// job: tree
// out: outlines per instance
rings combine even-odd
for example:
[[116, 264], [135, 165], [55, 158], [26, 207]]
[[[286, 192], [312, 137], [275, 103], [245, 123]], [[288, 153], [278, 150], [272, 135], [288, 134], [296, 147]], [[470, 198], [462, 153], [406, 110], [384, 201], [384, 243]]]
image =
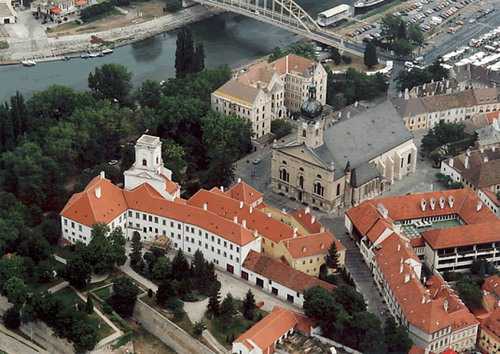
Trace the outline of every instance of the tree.
[[113, 284], [113, 292], [112, 296], [108, 300], [108, 301], [115, 311], [123, 317], [126, 318], [130, 317], [132, 315], [139, 290], [138, 289], [129, 278], [122, 277], [115, 280]]
[[220, 315], [222, 322], [223, 327], [226, 327], [230, 325], [233, 321], [236, 314], [236, 309], [233, 297], [230, 293], [228, 293], [222, 302], [220, 308]]
[[91, 240], [82, 252], [85, 260], [92, 265], [93, 271], [97, 274], [103, 274], [111, 272], [115, 265], [123, 265], [126, 260], [126, 256], [125, 245], [126, 241], [120, 226], [110, 232], [109, 228], [104, 224], [98, 223], [93, 226], [91, 233]]
[[375, 44], [373, 41], [369, 41], [366, 45], [364, 53], [364, 63], [368, 68], [372, 68], [374, 66], [378, 64], [378, 60], [377, 51]]
[[2, 290], [6, 296], [9, 302], [13, 304], [17, 307], [21, 307], [25, 302], [27, 298], [28, 294], [28, 288], [22, 279], [16, 276], [14, 276], [7, 280], [4, 284]]
[[338, 269], [339, 267], [339, 256], [335, 242], [332, 242], [332, 243], [329, 248], [328, 252], [326, 256], [326, 260], [325, 260], [328, 267], [334, 269]]
[[367, 310], [366, 304], [363, 298], [362, 294], [356, 291], [352, 286], [342, 285], [337, 287], [333, 293], [333, 297], [336, 303], [341, 304], [346, 311], [350, 314], [358, 312], [363, 312]]
[[160, 281], [164, 281], [168, 279], [170, 277], [171, 273], [171, 266], [170, 261], [167, 257], [163, 256], [158, 258], [154, 264], [154, 266], [152, 272], [152, 276], [154, 280]]
[[132, 74], [124, 66], [117, 64], [105, 64], [95, 69], [94, 73], [90, 73], [88, 79], [88, 85], [94, 95], [98, 99], [106, 99], [114, 102], [115, 100], [121, 104], [127, 103], [132, 86], [131, 81]]
[[292, 132], [293, 128], [292, 124], [288, 121], [285, 119], [276, 119], [271, 122], [271, 132], [274, 134], [276, 139], [280, 139], [285, 136], [286, 136]]
[[220, 313], [220, 292], [218, 291], [214, 292], [210, 295], [209, 300], [207, 307], [207, 311], [213, 316], [218, 317]]
[[138, 266], [142, 265], [142, 246], [141, 237], [139, 233], [140, 232], [134, 231], [132, 238], [132, 251], [130, 255], [130, 261], [131, 267], [135, 270], [136, 270], [143, 268]]
[[[429, 153], [441, 146], [466, 140], [469, 136], [464, 132], [465, 126], [461, 123], [448, 123], [441, 120], [438, 124], [428, 131], [428, 133], [423, 137], [421, 146], [423, 151], [426, 153]], [[450, 154], [454, 154], [454, 151], [449, 151]], [[469, 141], [472, 143], [474, 140]]]
[[460, 297], [467, 306], [472, 309], [477, 309], [481, 307], [482, 301], [482, 293], [481, 289], [478, 284], [466, 277], [465, 277], [457, 281], [456, 285], [455, 285]]
[[411, 348], [413, 344], [411, 340], [408, 335], [408, 332], [405, 327], [396, 324], [395, 320], [390, 316], [386, 318], [384, 329], [384, 335], [385, 341], [387, 348], [387, 352], [392, 353], [408, 353]]
[[176, 254], [172, 262], [172, 274], [176, 280], [182, 281], [181, 280], [189, 278], [190, 272], [190, 268], [189, 264], [184, 255], [181, 249], [179, 249]]
[[90, 281], [91, 277], [92, 267], [81, 255], [77, 254], [71, 258], [67, 263], [64, 272], [64, 277], [70, 284], [78, 289], [84, 289]]
[[20, 327], [21, 323], [21, 319], [19, 311], [17, 307], [14, 306], [10, 308], [3, 314], [3, 322], [7, 328], [12, 330], [16, 330]]
[[162, 140], [162, 156], [164, 161], [168, 161], [168, 166], [172, 171], [173, 177], [177, 182], [182, 183], [185, 179], [187, 167], [186, 158], [186, 154], [184, 149], [181, 145], [170, 139], [165, 139], [167, 140]]
[[85, 312], [88, 314], [92, 314], [94, 310], [94, 306], [92, 298], [93, 297], [89, 294], [88, 293], [86, 303]]
[[136, 95], [135, 95], [141, 107], [145, 107], [155, 109], [159, 107], [162, 95], [161, 90], [161, 86], [159, 82], [151, 80], [145, 80], [142, 84], [137, 90]]
[[194, 73], [201, 72], [205, 67], [205, 56], [204, 47], [202, 43], [198, 43], [196, 47], [196, 49], [194, 53], [194, 57], [192, 73]]
[[381, 354], [388, 353], [383, 338], [384, 334], [379, 319], [373, 314], [365, 311], [354, 314], [352, 322], [352, 328], [357, 338], [356, 348], [357, 348], [364, 353], [374, 353]]
[[176, 43], [175, 65], [176, 73], [176, 77], [183, 77], [187, 74], [192, 72], [194, 57], [194, 44], [191, 31], [188, 27], [183, 27], [178, 33]]
[[249, 289], [243, 302], [243, 315], [246, 319], [251, 320], [255, 319], [254, 318], [256, 306], [255, 299], [253, 294], [251, 290]]
[[162, 280], [160, 284], [156, 293], [156, 302], [161, 306], [165, 306], [168, 300], [174, 298], [176, 294], [175, 290], [172, 285], [171, 281], [167, 280]]
[[195, 336], [199, 337], [203, 332], [206, 328], [206, 325], [204, 321], [202, 320], [195, 322], [193, 327], [193, 331], [195, 335]]

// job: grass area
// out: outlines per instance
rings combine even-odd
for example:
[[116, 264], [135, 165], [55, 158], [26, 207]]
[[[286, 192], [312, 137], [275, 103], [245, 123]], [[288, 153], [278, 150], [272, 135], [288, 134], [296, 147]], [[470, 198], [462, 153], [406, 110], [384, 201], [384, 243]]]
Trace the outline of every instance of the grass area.
[[154, 353], [157, 354], [175, 354], [176, 352], [171, 348], [165, 344], [160, 340], [145, 330], [141, 326], [135, 330], [135, 334], [133, 339], [134, 347], [134, 352], [138, 354]]
[[9, 46], [8, 42], [4, 41], [0, 41], [0, 50], [3, 49], [8, 49], [9, 47]]
[[91, 292], [94, 294], [104, 301], [106, 301], [111, 295], [112, 286], [110, 285], [111, 286], [104, 287]]
[[192, 336], [194, 332], [194, 325], [189, 318], [184, 310], [182, 310], [175, 314], [167, 309], [161, 307], [156, 303], [154, 295], [151, 299], [147, 296], [143, 296], [141, 299], [142, 301], [162, 314], [170, 320], [176, 324]]
[[103, 13], [91, 18], [84, 22], [82, 26], [84, 26], [93, 22], [95, 22], [99, 20], [106, 19], [109, 17], [114, 16], [125, 16], [125, 15], [115, 8], [112, 8], [110, 11]]
[[[207, 328], [218, 341], [222, 345], [229, 349], [231, 348], [232, 340], [237, 337], [251, 327], [262, 318], [268, 314], [268, 312], [258, 309], [255, 312], [254, 320], [252, 321], [245, 319], [240, 310], [236, 317], [231, 324], [224, 324], [220, 318], [215, 318], [209, 319], [205, 316], [204, 320], [207, 324]], [[242, 306], [242, 301], [238, 300], [234, 300], [239, 310]]]

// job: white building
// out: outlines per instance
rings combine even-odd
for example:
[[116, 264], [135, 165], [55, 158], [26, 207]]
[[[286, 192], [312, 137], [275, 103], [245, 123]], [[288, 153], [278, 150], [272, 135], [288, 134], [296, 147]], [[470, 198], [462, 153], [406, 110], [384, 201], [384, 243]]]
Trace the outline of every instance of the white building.
[[12, 5], [10, 0], [0, 0], [0, 25], [3, 24], [12, 24], [17, 22], [17, 14]]

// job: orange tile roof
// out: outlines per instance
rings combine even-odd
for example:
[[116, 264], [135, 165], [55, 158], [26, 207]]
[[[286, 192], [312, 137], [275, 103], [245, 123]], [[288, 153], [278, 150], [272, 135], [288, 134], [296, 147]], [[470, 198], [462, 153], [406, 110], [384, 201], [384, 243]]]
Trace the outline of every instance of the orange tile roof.
[[270, 64], [280, 75], [288, 73], [296, 73], [300, 74], [304, 76], [308, 76], [310, 72], [315, 68], [316, 62], [310, 59], [305, 58], [294, 54], [290, 54], [286, 56], [281, 58], [280, 58]]
[[329, 231], [290, 239], [282, 241], [292, 257], [296, 259], [298, 258], [309, 257], [319, 255], [326, 255], [333, 241], [335, 243], [338, 251], [342, 251], [346, 249]]
[[306, 334], [310, 334], [310, 329], [312, 324], [309, 319], [303, 315], [297, 313], [277, 306], [275, 306], [271, 313], [255, 324], [237, 338], [234, 342], [241, 342], [250, 350], [254, 348], [254, 344], [258, 346], [263, 352], [269, 354], [274, 352], [274, 344], [277, 340], [291, 329], [296, 329]]
[[482, 286], [482, 290], [493, 294], [498, 298], [500, 299], [500, 276], [496, 275], [494, 275], [487, 278], [486, 278]]
[[424, 239], [420, 236], [419, 237], [415, 237], [411, 239], [410, 238], [410, 243], [413, 248], [415, 248], [424, 247], [425, 245]]
[[500, 342], [500, 308], [497, 308], [489, 315], [487, 319], [482, 323], [481, 328], [482, 331], [486, 331], [495, 338], [497, 342]]
[[[251, 232], [240, 225], [232, 222], [211, 212], [195, 206], [187, 204], [184, 199], [177, 199], [173, 202], [165, 199], [152, 187], [148, 184], [144, 183], [130, 191], [124, 190], [114, 185], [106, 178], [95, 177], [87, 186], [83, 192], [74, 194], [63, 209], [60, 215], [90, 227], [98, 222], [109, 223], [128, 209], [145, 212], [198, 226], [222, 237], [238, 245], [244, 245], [255, 240]], [[95, 189], [101, 187], [101, 198], [96, 198]]]
[[[310, 233], [318, 233], [322, 232], [322, 226], [318, 219], [308, 210], [304, 209], [297, 209], [291, 213], [292, 217], [296, 220]], [[314, 223], [313, 221], [314, 218]]]
[[202, 208], [206, 203], [208, 210], [222, 217], [233, 221], [236, 216], [239, 223], [246, 222], [246, 227], [252, 230], [256, 230], [260, 235], [277, 243], [283, 240], [293, 238], [294, 233], [292, 227], [270, 217], [264, 212], [258, 208], [252, 208], [248, 205], [235, 199], [202, 189], [201, 189], [188, 200], [188, 204]]
[[180, 188], [178, 184], [169, 179], [167, 176], [163, 175], [161, 175], [165, 180], [165, 189], [168, 193], [172, 195], [176, 193], [179, 188]]
[[269, 256], [251, 250], [247, 256], [243, 264], [243, 267], [266, 278], [278, 283], [288, 288], [301, 293], [312, 287], [320, 286], [328, 290], [332, 290], [336, 287], [331, 284], [292, 268], [289, 266]]
[[[396, 234], [392, 234], [381, 243], [379, 248], [375, 250], [375, 257], [377, 265], [383, 274], [385, 280], [391, 289], [407, 320], [413, 325], [427, 333], [431, 333], [450, 326], [455, 330], [477, 324], [476, 320], [454, 292], [449, 288], [441, 277], [433, 276], [427, 283], [427, 289], [416, 276], [414, 271], [406, 260], [412, 259], [419, 263], [418, 258], [414, 253], [411, 247]], [[445, 310], [445, 302], [447, 307]]]
[[[73, 195], [66, 204], [60, 214], [64, 217], [70, 219], [87, 226], [91, 226], [97, 223], [109, 223], [127, 210], [127, 205], [122, 190], [107, 179], [97, 176], [91, 180], [82, 192]], [[97, 199], [96, 191], [99, 187], [101, 191], [101, 197]]]
[[466, 225], [443, 229], [433, 229], [422, 233], [422, 236], [429, 245], [434, 249], [439, 249], [489, 243], [499, 241], [500, 237], [500, 219], [499, 221], [478, 224]]
[[230, 198], [238, 200], [250, 205], [260, 200], [262, 201], [263, 194], [259, 192], [251, 186], [243, 181], [239, 181], [239, 182], [231, 187], [226, 193]]
[[497, 207], [500, 206], [500, 199], [498, 198], [497, 197], [496, 193], [493, 192], [487, 188], [481, 188], [482, 192], [490, 199], [492, 203], [496, 205]]

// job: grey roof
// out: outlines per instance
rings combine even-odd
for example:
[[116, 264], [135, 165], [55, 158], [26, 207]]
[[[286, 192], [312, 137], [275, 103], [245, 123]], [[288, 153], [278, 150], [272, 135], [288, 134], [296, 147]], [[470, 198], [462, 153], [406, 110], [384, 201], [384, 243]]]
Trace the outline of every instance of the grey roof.
[[359, 187], [368, 182], [376, 178], [381, 176], [380, 172], [377, 170], [376, 166], [372, 163], [365, 162], [358, 166], [354, 169], [351, 178], [351, 182], [354, 187]]
[[364, 111], [348, 120], [342, 121], [329, 127], [324, 134], [324, 144], [313, 150], [319, 157], [328, 164], [332, 160], [335, 165], [336, 177], [340, 177], [344, 174], [344, 170], [347, 160], [350, 164], [353, 169], [360, 168], [358, 181], [363, 181], [365, 176], [371, 176], [374, 172], [366, 167], [359, 167], [363, 164], [399, 145], [413, 138], [413, 136], [406, 128], [390, 101], [386, 101], [376, 106]]

